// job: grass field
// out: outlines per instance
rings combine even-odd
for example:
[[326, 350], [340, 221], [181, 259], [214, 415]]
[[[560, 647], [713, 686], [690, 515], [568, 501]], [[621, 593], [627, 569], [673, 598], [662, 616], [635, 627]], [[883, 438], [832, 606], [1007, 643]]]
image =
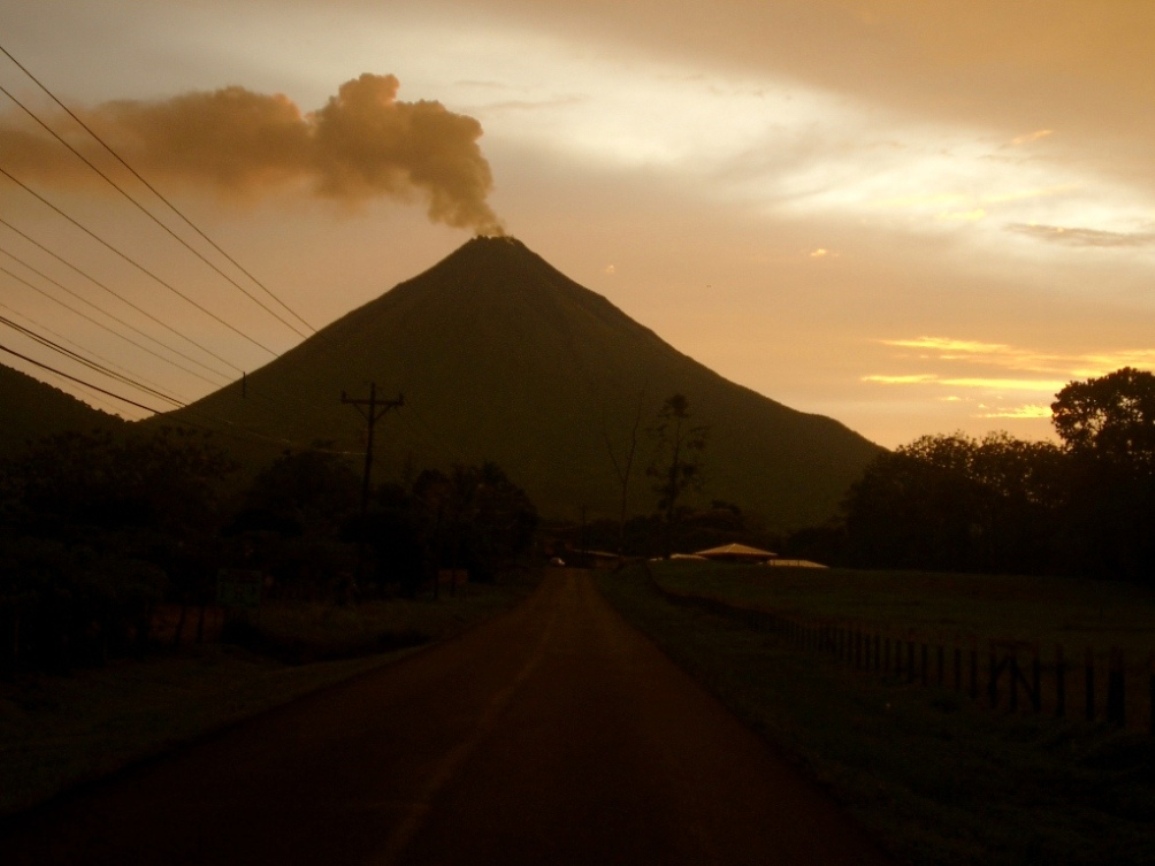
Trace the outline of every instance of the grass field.
[[[253, 631], [257, 646], [274, 648], [272, 655], [243, 650], [227, 644], [201, 646], [140, 661], [122, 661], [69, 676], [40, 676], [0, 685], [0, 815], [19, 811], [77, 783], [94, 779], [314, 691], [382, 665], [413, 649], [395, 649], [450, 637], [517, 604], [536, 584], [536, 575], [514, 575], [495, 586], [469, 585], [436, 601], [391, 600], [346, 607], [306, 604], [280, 604], [264, 608], [254, 616]], [[303, 664], [287, 664], [284, 659], [328, 658], [338, 660]]]
[[975, 636], [982, 644], [991, 639], [1032, 641], [1048, 646], [1062, 643], [1079, 650], [1085, 645], [1124, 647], [1135, 659], [1155, 651], [1155, 591], [1130, 584], [1086, 579], [833, 569], [803, 569], [688, 562], [654, 563], [653, 574], [662, 587], [674, 592], [713, 598], [734, 604], [783, 613], [862, 622], [880, 628], [967, 639]]
[[[603, 592], [621, 611], [742, 718], [827, 787], [900, 858], [916, 864], [1155, 863], [1155, 743], [1145, 736], [1040, 716], [994, 715], [947, 689], [927, 688], [854, 672], [821, 653], [804, 651], [742, 619], [668, 601], [640, 569], [598, 576]], [[699, 592], [712, 585], [725, 599], [824, 616], [864, 616], [867, 609], [881, 621], [954, 627], [984, 627], [982, 588], [993, 588], [991, 604], [1024, 604], [1046, 588], [1029, 581], [1014, 591], [978, 579], [917, 576], [932, 587], [921, 594], [900, 575], [837, 573], [768, 573], [778, 584], [768, 589], [744, 571], [697, 566], [656, 570], [663, 587]], [[1121, 633], [1134, 634], [1142, 624], [1124, 601], [1103, 599], [1102, 620], [1095, 610], [1096, 630], [1106, 635], [1110, 610], [1121, 610]], [[1054, 627], [1034, 611], [1022, 634], [1046, 635]], [[1005, 609], [993, 627], [1001, 633], [1015, 622]], [[1087, 589], [1072, 585], [1062, 608]], [[950, 604], [955, 594], [966, 603]]]

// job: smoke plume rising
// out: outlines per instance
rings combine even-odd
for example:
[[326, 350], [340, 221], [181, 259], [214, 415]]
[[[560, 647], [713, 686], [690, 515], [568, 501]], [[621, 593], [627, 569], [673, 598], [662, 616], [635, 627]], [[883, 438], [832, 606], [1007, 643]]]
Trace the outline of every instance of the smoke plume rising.
[[[382, 195], [402, 200], [425, 199], [430, 220], [484, 234], [501, 234], [501, 224], [485, 199], [493, 186], [490, 168], [477, 143], [483, 129], [475, 118], [451, 112], [437, 101], [398, 102], [398, 78], [367, 73], [344, 83], [323, 108], [306, 114], [284, 95], [264, 95], [236, 86], [210, 91], [186, 93], [163, 101], [113, 101], [82, 112], [84, 120], [144, 175], [213, 189], [221, 195], [257, 198], [295, 185], [320, 198], [355, 204]], [[0, 116], [0, 149], [6, 169], [58, 183], [77, 183], [87, 170], [64, 149], [12, 112]], [[70, 135], [70, 142], [100, 165], [92, 145]], [[56, 129], [68, 129], [68, 124], [52, 122]]]

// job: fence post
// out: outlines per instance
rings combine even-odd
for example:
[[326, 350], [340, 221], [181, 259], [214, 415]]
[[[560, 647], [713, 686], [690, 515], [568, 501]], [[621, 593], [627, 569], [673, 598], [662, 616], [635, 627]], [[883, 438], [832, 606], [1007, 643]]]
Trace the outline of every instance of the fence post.
[[1110, 651], [1107, 690], [1107, 702], [1106, 713], [1108, 722], [1121, 727], [1125, 726], [1125, 669], [1122, 649], [1111, 646]]
[[973, 638], [970, 653], [970, 677], [969, 690], [971, 699], [977, 702], [979, 689], [978, 659], [979, 655], [976, 643]]
[[997, 684], [998, 672], [996, 665], [996, 655], [993, 643], [989, 651], [989, 666], [988, 689], [988, 696], [989, 704], [992, 709], [996, 707], [998, 702], [998, 688]]
[[1010, 658], [1010, 710], [1012, 713], [1017, 712], [1018, 706], [1018, 687], [1020, 672], [1017, 655], [1017, 651], [1012, 651]]
[[1094, 695], [1095, 683], [1094, 654], [1092, 648], [1087, 648], [1085, 656], [1085, 716], [1087, 722], [1093, 722], [1095, 715], [1095, 702]]
[[1037, 714], [1041, 712], [1042, 706], [1041, 683], [1041, 664], [1039, 650], [1037, 645], [1033, 648], [1032, 665], [1031, 698], [1033, 711]]
[[1147, 670], [1148, 678], [1148, 723], [1149, 735], [1155, 737], [1155, 652], [1148, 657], [1148, 666]]
[[1066, 689], [1065, 684], [1066, 666], [1062, 644], [1056, 646], [1056, 654], [1055, 673], [1056, 677], [1055, 694], [1055, 717], [1064, 719], [1066, 711]]
[[937, 669], [937, 685], [941, 687], [944, 683], [945, 677], [945, 652], [941, 641], [936, 647]]
[[922, 642], [920, 649], [920, 661], [921, 665], [920, 676], [921, 686], [928, 686], [928, 646], [926, 642]]

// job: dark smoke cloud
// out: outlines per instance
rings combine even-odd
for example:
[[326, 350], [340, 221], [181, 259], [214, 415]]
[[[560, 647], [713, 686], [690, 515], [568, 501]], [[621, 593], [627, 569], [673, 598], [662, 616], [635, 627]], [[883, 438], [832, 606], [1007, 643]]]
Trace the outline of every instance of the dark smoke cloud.
[[[382, 195], [405, 200], [424, 198], [431, 220], [485, 234], [501, 233], [500, 223], [485, 199], [493, 186], [491, 170], [478, 145], [483, 130], [476, 119], [452, 112], [436, 101], [403, 102], [396, 99], [399, 83], [395, 76], [366, 74], [346, 82], [321, 110], [305, 114], [284, 95], [264, 95], [236, 86], [209, 92], [189, 92], [164, 101], [114, 101], [84, 112], [86, 121], [144, 174], [212, 188], [225, 196], [259, 197], [297, 184], [318, 197], [354, 204]], [[13, 113], [0, 117], [0, 150], [7, 165], [55, 182], [75, 182], [84, 177], [82, 165], [44, 135], [30, 133]], [[91, 146], [77, 144], [87, 153]]]

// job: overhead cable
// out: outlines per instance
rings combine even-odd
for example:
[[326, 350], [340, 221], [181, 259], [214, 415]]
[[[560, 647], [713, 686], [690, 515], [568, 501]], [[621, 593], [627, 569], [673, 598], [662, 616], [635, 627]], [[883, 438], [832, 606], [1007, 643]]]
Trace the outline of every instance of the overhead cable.
[[95, 361], [74, 350], [69, 349], [42, 335], [5, 317], [0, 314], [0, 323], [20, 333], [37, 343], [94, 371], [153, 396], [171, 403], [178, 408], [187, 404], [160, 391]]
[[198, 235], [256, 285], [309, 330], [315, 333], [317, 329], [313, 326], [238, 262], [197, 226], [165, 196], [157, 189], [79, 117], [44, 84], [6, 49], [0, 44], [0, 51], [14, 64], [115, 159]]
[[64, 138], [9, 91], [0, 84], [0, 91], [25, 112], [31, 118], [118, 192], [130, 203], [190, 252], [260, 307], [300, 337], [306, 337], [306, 334], [246, 289], [173, 230]]
[[123, 260], [195, 308], [238, 335], [248, 342], [276, 358], [279, 353], [265, 345], [179, 290], [106, 240], [98, 235], [43, 196], [0, 166], [0, 173], [67, 221]]
[[[0, 266], [1, 272], [80, 317], [135, 347], [214, 387], [220, 387], [222, 383], [216, 382], [141, 344], [96, 319], [64, 302], [12, 271]], [[0, 252], [12, 258], [37, 275], [121, 325], [133, 331], [160, 346], [179, 355], [205, 369], [211, 370], [178, 350], [164, 344], [140, 329], [112, 314], [60, 283], [40, 272], [6, 250], [0, 248]], [[229, 377], [217, 374], [221, 378], [227, 382]]]
[[[65, 343], [69, 344], [79, 351], [86, 353], [109, 367], [131, 376], [132, 372], [123, 366], [84, 346], [38, 321], [16, 310], [5, 304], [0, 303], [0, 308], [5, 310], [44, 332], [49, 334]], [[139, 380], [158, 390], [164, 390], [163, 386], [142, 376], [138, 376]]]
[[155, 414], [160, 414], [158, 410], [116, 393], [100, 387], [84, 380], [66, 373], [51, 366], [35, 360], [0, 343], [0, 351], [4, 352], [27, 362], [39, 368], [56, 374], [70, 381], [87, 387], [125, 403]]
[[[84, 271], [4, 219], [0, 216], [0, 223], [61, 263], [134, 310], [238, 373], [244, 372], [240, 368], [217, 353], [203, 345], [144, 309]], [[178, 352], [176, 352], [199, 366], [227, 379], [228, 375], [219, 372]]]

